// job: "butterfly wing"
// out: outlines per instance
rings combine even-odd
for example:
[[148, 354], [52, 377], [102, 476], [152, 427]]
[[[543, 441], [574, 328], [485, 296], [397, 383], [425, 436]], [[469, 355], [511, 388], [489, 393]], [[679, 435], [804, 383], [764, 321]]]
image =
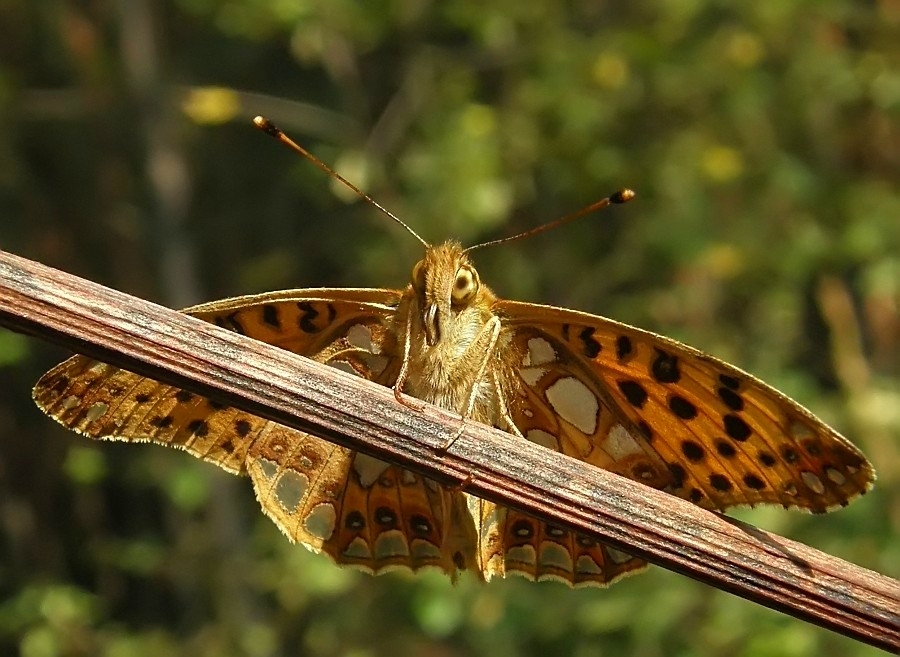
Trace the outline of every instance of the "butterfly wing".
[[[255, 434], [246, 426], [247, 415], [193, 394], [82, 356], [74, 356], [47, 372], [35, 385], [33, 396], [38, 406], [64, 426], [91, 438], [157, 443], [177, 447], [235, 474], [245, 474], [244, 459]], [[351, 363], [369, 378], [392, 376], [390, 355], [374, 354], [375, 345], [389, 351], [392, 347], [384, 325], [401, 293], [384, 290], [346, 290], [346, 299], [329, 301], [329, 295], [341, 294], [342, 290], [299, 290], [234, 298], [189, 308], [184, 311], [199, 318], [302, 355], [315, 356], [324, 361], [343, 349], [347, 364]], [[374, 334], [369, 342], [365, 342], [365, 329], [370, 325]], [[355, 334], [362, 347], [357, 348], [350, 340]]]
[[245, 458], [253, 437], [254, 422], [252, 416], [188, 392], [83, 356], [75, 356], [65, 361], [45, 374], [34, 387], [33, 396], [39, 408], [67, 428], [93, 439], [151, 442], [183, 449], [198, 458], [215, 464], [232, 474], [245, 474]]
[[[72, 357], [40, 378], [32, 393], [38, 406], [61, 424], [91, 438], [156, 443], [179, 448], [235, 474], [249, 474], [263, 510], [289, 538], [330, 556], [335, 562], [375, 572], [398, 568], [439, 568], [454, 575], [458, 566], [475, 559], [465, 551], [475, 543], [451, 523], [458, 505], [452, 493], [422, 477], [295, 430], [83, 356]], [[387, 290], [322, 289], [286, 291], [224, 300], [188, 308], [184, 312], [223, 327], [387, 385], [393, 385], [400, 367], [392, 325], [402, 292]]]
[[[704, 507], [718, 510], [737, 505], [775, 504], [817, 512], [835, 509], [867, 491], [874, 481], [874, 470], [856, 447], [793, 400], [741, 370], [673, 340], [598, 316], [550, 307], [503, 301], [493, 308], [530, 362], [524, 362], [518, 371], [533, 403], [512, 410], [514, 420], [526, 436], [532, 427], [530, 414], [543, 417], [554, 415], [562, 420], [557, 435], [586, 439], [592, 448], [586, 460], [602, 465], [605, 460], [615, 464], [610, 469], [642, 481], [617, 464], [636, 454], [642, 462], [649, 451], [659, 458], [646, 461], [652, 468], [662, 462], [669, 474], [661, 488]], [[600, 415], [593, 425], [589, 413], [575, 399], [582, 399]], [[560, 438], [560, 450], [571, 454], [570, 440]], [[603, 413], [610, 413], [616, 419], [603, 423]], [[540, 356], [537, 373], [533, 361], [535, 352]]]
[[532, 581], [556, 581], [575, 588], [588, 587], [605, 587], [624, 577], [642, 571], [648, 564], [643, 560], [615, 549], [592, 538], [543, 521], [524, 513], [468, 495], [469, 511], [476, 523], [479, 551], [479, 565], [486, 579], [516, 575]]
[[[671, 487], [675, 480], [666, 463], [649, 443], [640, 426], [618, 412], [615, 400], [607, 394], [601, 382], [546, 334], [543, 325], [507, 323], [504, 316], [503, 325], [509, 339], [512, 353], [516, 354], [514, 393], [504, 394], [510, 416], [520, 433], [527, 439], [591, 464], [623, 475], [657, 488]], [[488, 577], [512, 574], [539, 581], [550, 580], [562, 582], [574, 587], [589, 586], [607, 586], [622, 577], [645, 569], [646, 562], [588, 537], [542, 521], [526, 514], [471, 497], [470, 508], [478, 528], [481, 564]]]

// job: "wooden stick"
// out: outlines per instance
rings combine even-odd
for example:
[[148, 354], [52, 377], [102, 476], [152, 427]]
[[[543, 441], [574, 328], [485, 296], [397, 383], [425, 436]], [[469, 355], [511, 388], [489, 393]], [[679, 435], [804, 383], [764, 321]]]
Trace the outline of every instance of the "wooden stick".
[[421, 412], [397, 403], [389, 389], [165, 308], [0, 251], [0, 325], [37, 336], [113, 364], [409, 468], [450, 485], [465, 482], [466, 491], [587, 534], [614, 547], [771, 608], [893, 652], [900, 651], [900, 582], [778, 536], [706, 511], [677, 498], [482, 425], [468, 422], [448, 453], [440, 450], [460, 430], [460, 416], [428, 404]]

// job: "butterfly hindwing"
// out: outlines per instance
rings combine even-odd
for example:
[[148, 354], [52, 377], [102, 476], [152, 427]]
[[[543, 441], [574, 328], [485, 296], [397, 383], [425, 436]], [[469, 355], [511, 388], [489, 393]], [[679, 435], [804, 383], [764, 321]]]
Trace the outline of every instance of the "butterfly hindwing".
[[639, 572], [647, 567], [647, 563], [643, 560], [610, 547], [591, 538], [543, 521], [518, 511], [500, 506], [473, 496], [468, 496], [469, 509], [479, 531], [479, 564], [487, 579], [515, 575], [534, 581], [556, 581], [572, 587], [607, 586], [624, 576]]

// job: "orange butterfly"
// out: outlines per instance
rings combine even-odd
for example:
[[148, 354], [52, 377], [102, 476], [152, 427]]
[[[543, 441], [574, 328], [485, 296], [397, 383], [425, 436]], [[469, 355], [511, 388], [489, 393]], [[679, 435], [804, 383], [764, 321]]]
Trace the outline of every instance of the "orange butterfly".
[[[863, 455], [849, 442], [794, 401], [741, 370], [670, 339], [597, 316], [559, 308], [500, 300], [482, 283], [465, 250], [453, 240], [434, 247], [425, 243], [425, 253], [406, 289], [324, 289], [290, 290], [223, 300], [186, 309], [186, 313], [284, 349], [348, 371], [415, 397], [715, 510], [766, 502], [821, 513], [844, 505], [873, 486], [874, 471]], [[289, 538], [342, 564], [377, 573], [399, 568], [438, 568], [453, 577], [469, 568], [485, 579], [512, 574], [573, 585], [604, 585], [647, 566], [644, 561], [584, 536], [452, 489], [410, 471], [190, 393], [78, 355], [43, 375], [33, 391], [38, 406], [61, 424], [91, 438], [157, 443], [181, 448], [234, 474], [249, 475], [263, 510]], [[532, 233], [633, 196], [626, 190]], [[302, 152], [327, 171], [331, 170], [259, 117], [257, 125]]]

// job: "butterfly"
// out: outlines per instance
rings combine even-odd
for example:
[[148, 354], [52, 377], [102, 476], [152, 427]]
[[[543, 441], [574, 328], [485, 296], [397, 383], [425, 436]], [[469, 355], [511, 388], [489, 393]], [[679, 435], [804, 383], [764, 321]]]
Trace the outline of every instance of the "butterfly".
[[[844, 506], [873, 486], [874, 469], [856, 447], [796, 402], [742, 370], [668, 338], [598, 316], [560, 308], [500, 299], [482, 282], [467, 250], [454, 240], [431, 246], [419, 238], [425, 249], [405, 289], [316, 289], [288, 290], [221, 300], [184, 309], [187, 314], [393, 388], [400, 401], [406, 395], [458, 412], [467, 420], [486, 423], [538, 444], [717, 511], [736, 506], [774, 504], [820, 513]], [[155, 443], [180, 448], [231, 473], [249, 476], [262, 509], [288, 538], [343, 565], [377, 573], [398, 569], [437, 569], [454, 578], [467, 569], [482, 579], [515, 575], [579, 586], [604, 586], [646, 567], [646, 562], [592, 538], [478, 498], [405, 469], [185, 391], [82, 356], [74, 356], [46, 373], [32, 393], [38, 407], [63, 425], [91, 438]], [[261, 117], [256, 124], [330, 170]], [[590, 206], [587, 211], [631, 198], [627, 189]]]

